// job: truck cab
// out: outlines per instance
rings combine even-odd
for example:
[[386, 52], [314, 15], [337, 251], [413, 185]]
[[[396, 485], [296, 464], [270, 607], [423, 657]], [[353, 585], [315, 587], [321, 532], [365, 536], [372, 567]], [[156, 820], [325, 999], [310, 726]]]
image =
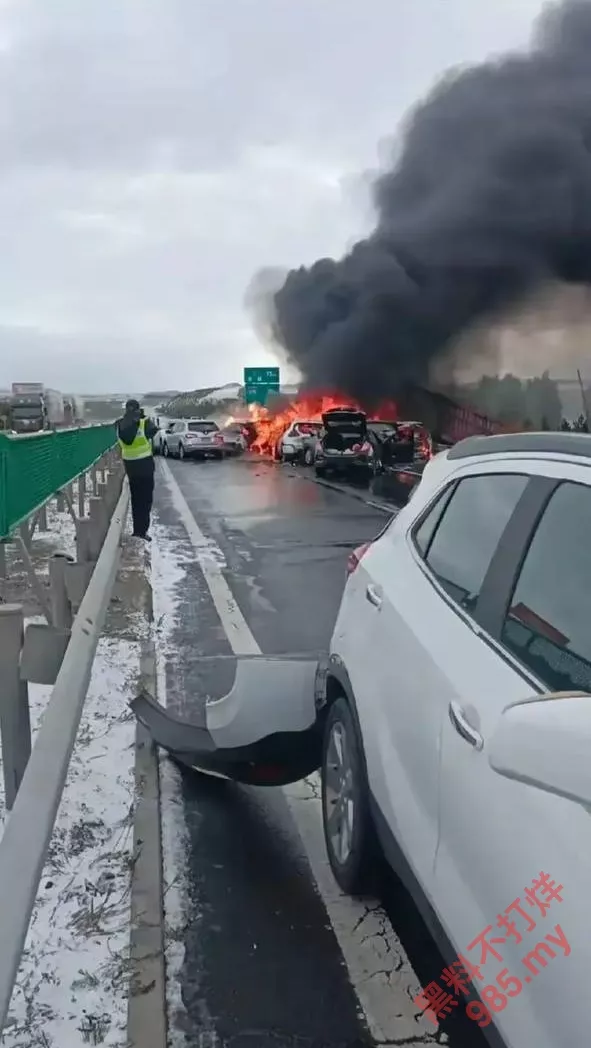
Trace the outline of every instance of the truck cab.
[[22, 434], [38, 432], [47, 428], [47, 418], [44, 400], [42, 394], [24, 394], [11, 397], [10, 410], [13, 430], [17, 433]]

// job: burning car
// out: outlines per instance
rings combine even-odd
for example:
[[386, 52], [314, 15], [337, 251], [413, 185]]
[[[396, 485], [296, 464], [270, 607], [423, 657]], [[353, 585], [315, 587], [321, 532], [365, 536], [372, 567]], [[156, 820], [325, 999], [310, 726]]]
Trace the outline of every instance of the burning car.
[[314, 463], [316, 446], [322, 427], [319, 422], [298, 420], [291, 423], [279, 439], [277, 443], [275, 456], [279, 461], [309, 465]]
[[247, 442], [244, 433], [244, 428], [242, 424], [234, 421], [229, 421], [222, 429], [222, 434], [226, 451], [229, 455], [239, 455], [247, 448]]
[[345, 407], [328, 410], [322, 415], [323, 431], [316, 445], [315, 460], [315, 472], [319, 478], [331, 473], [350, 476], [354, 475], [360, 478], [369, 480], [374, 474], [374, 449], [368, 434], [367, 418], [364, 412], [352, 408]]

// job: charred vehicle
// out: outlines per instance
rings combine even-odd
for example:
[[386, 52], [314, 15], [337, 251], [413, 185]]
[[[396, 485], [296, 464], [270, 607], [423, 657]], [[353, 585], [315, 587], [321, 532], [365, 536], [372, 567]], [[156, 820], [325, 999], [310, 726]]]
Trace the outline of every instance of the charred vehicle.
[[411, 464], [416, 456], [416, 447], [413, 432], [406, 430], [395, 421], [368, 420], [367, 425], [368, 438], [372, 445], [374, 453], [373, 457], [374, 473], [379, 473], [398, 466]]

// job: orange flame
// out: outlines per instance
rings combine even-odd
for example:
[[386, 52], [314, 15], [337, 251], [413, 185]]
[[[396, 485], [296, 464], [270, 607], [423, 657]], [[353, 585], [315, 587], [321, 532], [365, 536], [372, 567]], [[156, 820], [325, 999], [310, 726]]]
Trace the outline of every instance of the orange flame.
[[[256, 438], [250, 449], [264, 455], [272, 453], [278, 441], [288, 427], [295, 421], [321, 423], [323, 413], [338, 408], [350, 408], [356, 410], [364, 410], [359, 404], [344, 396], [333, 394], [314, 396], [310, 395], [295, 398], [285, 409], [274, 412], [264, 407], [250, 404], [249, 409], [252, 422], [256, 425], [257, 433]], [[399, 413], [395, 402], [385, 402], [376, 411], [369, 413], [373, 420], [397, 421]]]

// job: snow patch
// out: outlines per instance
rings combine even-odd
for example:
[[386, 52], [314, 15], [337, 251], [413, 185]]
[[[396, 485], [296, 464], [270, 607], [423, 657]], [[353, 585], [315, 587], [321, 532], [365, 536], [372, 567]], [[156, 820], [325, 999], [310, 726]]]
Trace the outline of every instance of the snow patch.
[[[67, 780], [43, 874], [7, 1022], [0, 1043], [6, 1048], [81, 1048], [84, 1044], [123, 1048], [127, 1043], [127, 1008], [129, 964], [130, 889], [133, 857], [135, 722], [126, 704], [139, 674], [138, 644], [108, 636], [99, 641], [91, 680]], [[52, 688], [29, 686], [33, 732], [38, 731]]]
[[[180, 772], [162, 752], [159, 758], [164, 894], [166, 985], [168, 1020], [168, 1048], [185, 1048], [186, 1011], [182, 997], [182, 973], [185, 957], [185, 933], [192, 911], [188, 888], [189, 880], [187, 866], [189, 851], [189, 837], [184, 815]], [[191, 562], [185, 557], [167, 529], [157, 523], [152, 524], [151, 563], [158, 699], [166, 706], [166, 667], [168, 656], [172, 657], [175, 650], [173, 635], [179, 611], [178, 593], [186, 576], [183, 565]]]
[[[41, 531], [36, 527], [33, 537], [33, 552], [37, 546], [42, 545], [45, 555], [52, 552], [61, 552], [76, 558], [76, 531], [73, 519], [68, 510], [57, 510], [55, 500], [46, 503], [47, 531]], [[39, 574], [48, 574], [48, 562], [44, 561], [43, 565], [38, 568]], [[77, 500], [74, 504], [77, 508]]]
[[212, 391], [197, 400], [196, 404], [212, 402], [222, 402], [227, 400], [238, 399], [242, 387], [238, 384], [231, 383]]

